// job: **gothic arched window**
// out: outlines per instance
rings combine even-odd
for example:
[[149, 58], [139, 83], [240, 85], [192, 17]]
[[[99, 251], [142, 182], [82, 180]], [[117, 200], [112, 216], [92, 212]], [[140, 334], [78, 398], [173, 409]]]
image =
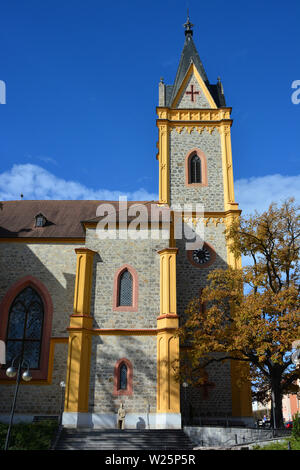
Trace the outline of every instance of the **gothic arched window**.
[[119, 360], [115, 363], [114, 374], [114, 387], [113, 394], [114, 396], [125, 395], [133, 395], [133, 367], [131, 362], [127, 358], [123, 358]]
[[126, 268], [121, 274], [119, 278], [119, 291], [118, 306], [132, 306], [133, 294], [133, 281], [131, 273]]
[[185, 186], [208, 186], [207, 173], [207, 160], [204, 152], [199, 149], [195, 148], [190, 150], [185, 159]]
[[190, 160], [190, 183], [201, 183], [201, 161], [198, 155], [194, 155]]
[[113, 310], [116, 311], [133, 311], [133, 312], [138, 310], [138, 276], [136, 270], [132, 267], [126, 264], [121, 267], [115, 274], [114, 278], [113, 295]]
[[8, 318], [6, 342], [6, 354], [7, 362], [10, 363], [17, 355], [21, 355], [23, 359], [28, 361], [30, 369], [39, 369], [40, 365], [41, 348], [43, 328], [44, 318], [44, 305], [42, 299], [36, 290], [32, 287], [28, 286], [17, 295], [11, 305]]
[[127, 388], [127, 367], [125, 363], [122, 363], [119, 369], [119, 389], [122, 390], [126, 390]]
[[[38, 279], [31, 275], [27, 275], [14, 283], [9, 287], [2, 300], [0, 306], [0, 338], [5, 340], [6, 344], [6, 362], [9, 366], [12, 360], [23, 351], [23, 358], [30, 362], [30, 368], [33, 380], [32, 383], [36, 380], [42, 380], [46, 383], [50, 378], [49, 372], [54, 364], [50, 359], [52, 322], [53, 312], [53, 303], [49, 292], [46, 286]], [[0, 369], [0, 380], [8, 380], [4, 369]]]

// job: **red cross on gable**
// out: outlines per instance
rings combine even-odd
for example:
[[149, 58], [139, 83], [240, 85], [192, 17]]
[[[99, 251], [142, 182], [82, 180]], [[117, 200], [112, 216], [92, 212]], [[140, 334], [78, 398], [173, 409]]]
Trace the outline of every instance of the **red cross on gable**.
[[200, 95], [200, 92], [198, 91], [194, 91], [194, 86], [195, 85], [191, 84], [191, 91], [187, 91], [186, 93], [187, 95], [191, 95], [191, 101], [193, 102], [195, 101], [194, 96], [195, 95]]

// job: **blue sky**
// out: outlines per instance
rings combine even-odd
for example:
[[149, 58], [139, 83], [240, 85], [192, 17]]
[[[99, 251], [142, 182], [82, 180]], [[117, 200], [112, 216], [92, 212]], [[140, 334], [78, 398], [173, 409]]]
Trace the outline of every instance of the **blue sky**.
[[42, 198], [97, 198], [117, 199], [118, 192], [127, 193], [132, 199], [153, 199], [158, 194], [158, 164], [156, 158], [157, 127], [155, 122], [159, 79], [163, 76], [166, 83], [173, 83], [183, 45], [187, 3], [194, 28], [194, 40], [209, 79], [214, 84], [221, 75], [228, 107], [233, 107], [232, 147], [237, 199], [244, 209], [248, 207], [250, 194], [254, 206], [279, 197], [294, 196], [300, 199], [300, 106], [292, 103], [292, 82], [300, 79], [299, 30], [300, 1], [227, 1], [201, 2], [193, 0], [112, 1], [44, 0], [12, 0], [1, 5], [0, 54], [0, 79], [6, 83], [6, 105], [0, 105], [0, 199], [16, 199], [22, 191], [25, 199]]

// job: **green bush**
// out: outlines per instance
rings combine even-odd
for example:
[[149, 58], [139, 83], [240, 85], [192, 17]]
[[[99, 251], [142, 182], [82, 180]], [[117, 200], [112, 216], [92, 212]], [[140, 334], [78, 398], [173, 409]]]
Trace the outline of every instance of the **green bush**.
[[293, 417], [293, 421], [292, 436], [295, 438], [300, 438], [300, 417], [298, 411]]
[[289, 450], [289, 446], [291, 450], [300, 450], [300, 440], [296, 439], [291, 436], [291, 437], [280, 442], [281, 441], [271, 443], [262, 447], [258, 445], [254, 446], [253, 446], [252, 450], [265, 450]]
[[[36, 423], [20, 423], [13, 425], [11, 432], [9, 446], [9, 450], [45, 450], [49, 449], [56, 430], [58, 426], [57, 422], [52, 420], [46, 421], [47, 420]], [[4, 449], [8, 425], [0, 423], [0, 449]]]

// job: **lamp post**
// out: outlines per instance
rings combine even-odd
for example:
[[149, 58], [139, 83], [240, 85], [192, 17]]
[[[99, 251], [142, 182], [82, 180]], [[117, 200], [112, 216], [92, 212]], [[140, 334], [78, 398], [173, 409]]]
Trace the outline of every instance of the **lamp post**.
[[184, 406], [185, 410], [184, 415], [184, 420], [186, 426], [187, 424], [187, 392], [188, 384], [187, 382], [183, 382], [182, 385], [184, 389]]
[[[14, 396], [10, 419], [4, 450], [8, 450], [9, 441], [10, 437], [13, 420], [16, 403], [18, 391], [21, 379], [22, 378], [25, 382], [29, 382], [32, 378], [29, 369], [29, 362], [23, 359], [22, 355], [17, 355], [13, 360], [11, 365], [6, 371], [6, 375], [10, 378], [14, 378], [17, 373], [17, 378]], [[18, 370], [15, 368], [14, 363], [19, 358]], [[21, 376], [21, 372], [22, 368], [26, 368], [26, 369]], [[26, 364], [25, 367], [22, 365]]]
[[59, 421], [59, 426], [63, 425], [62, 424], [62, 419], [64, 408], [65, 390], [65, 386], [66, 386], [64, 381], [62, 381], [60, 382], [61, 392], [61, 405]]

